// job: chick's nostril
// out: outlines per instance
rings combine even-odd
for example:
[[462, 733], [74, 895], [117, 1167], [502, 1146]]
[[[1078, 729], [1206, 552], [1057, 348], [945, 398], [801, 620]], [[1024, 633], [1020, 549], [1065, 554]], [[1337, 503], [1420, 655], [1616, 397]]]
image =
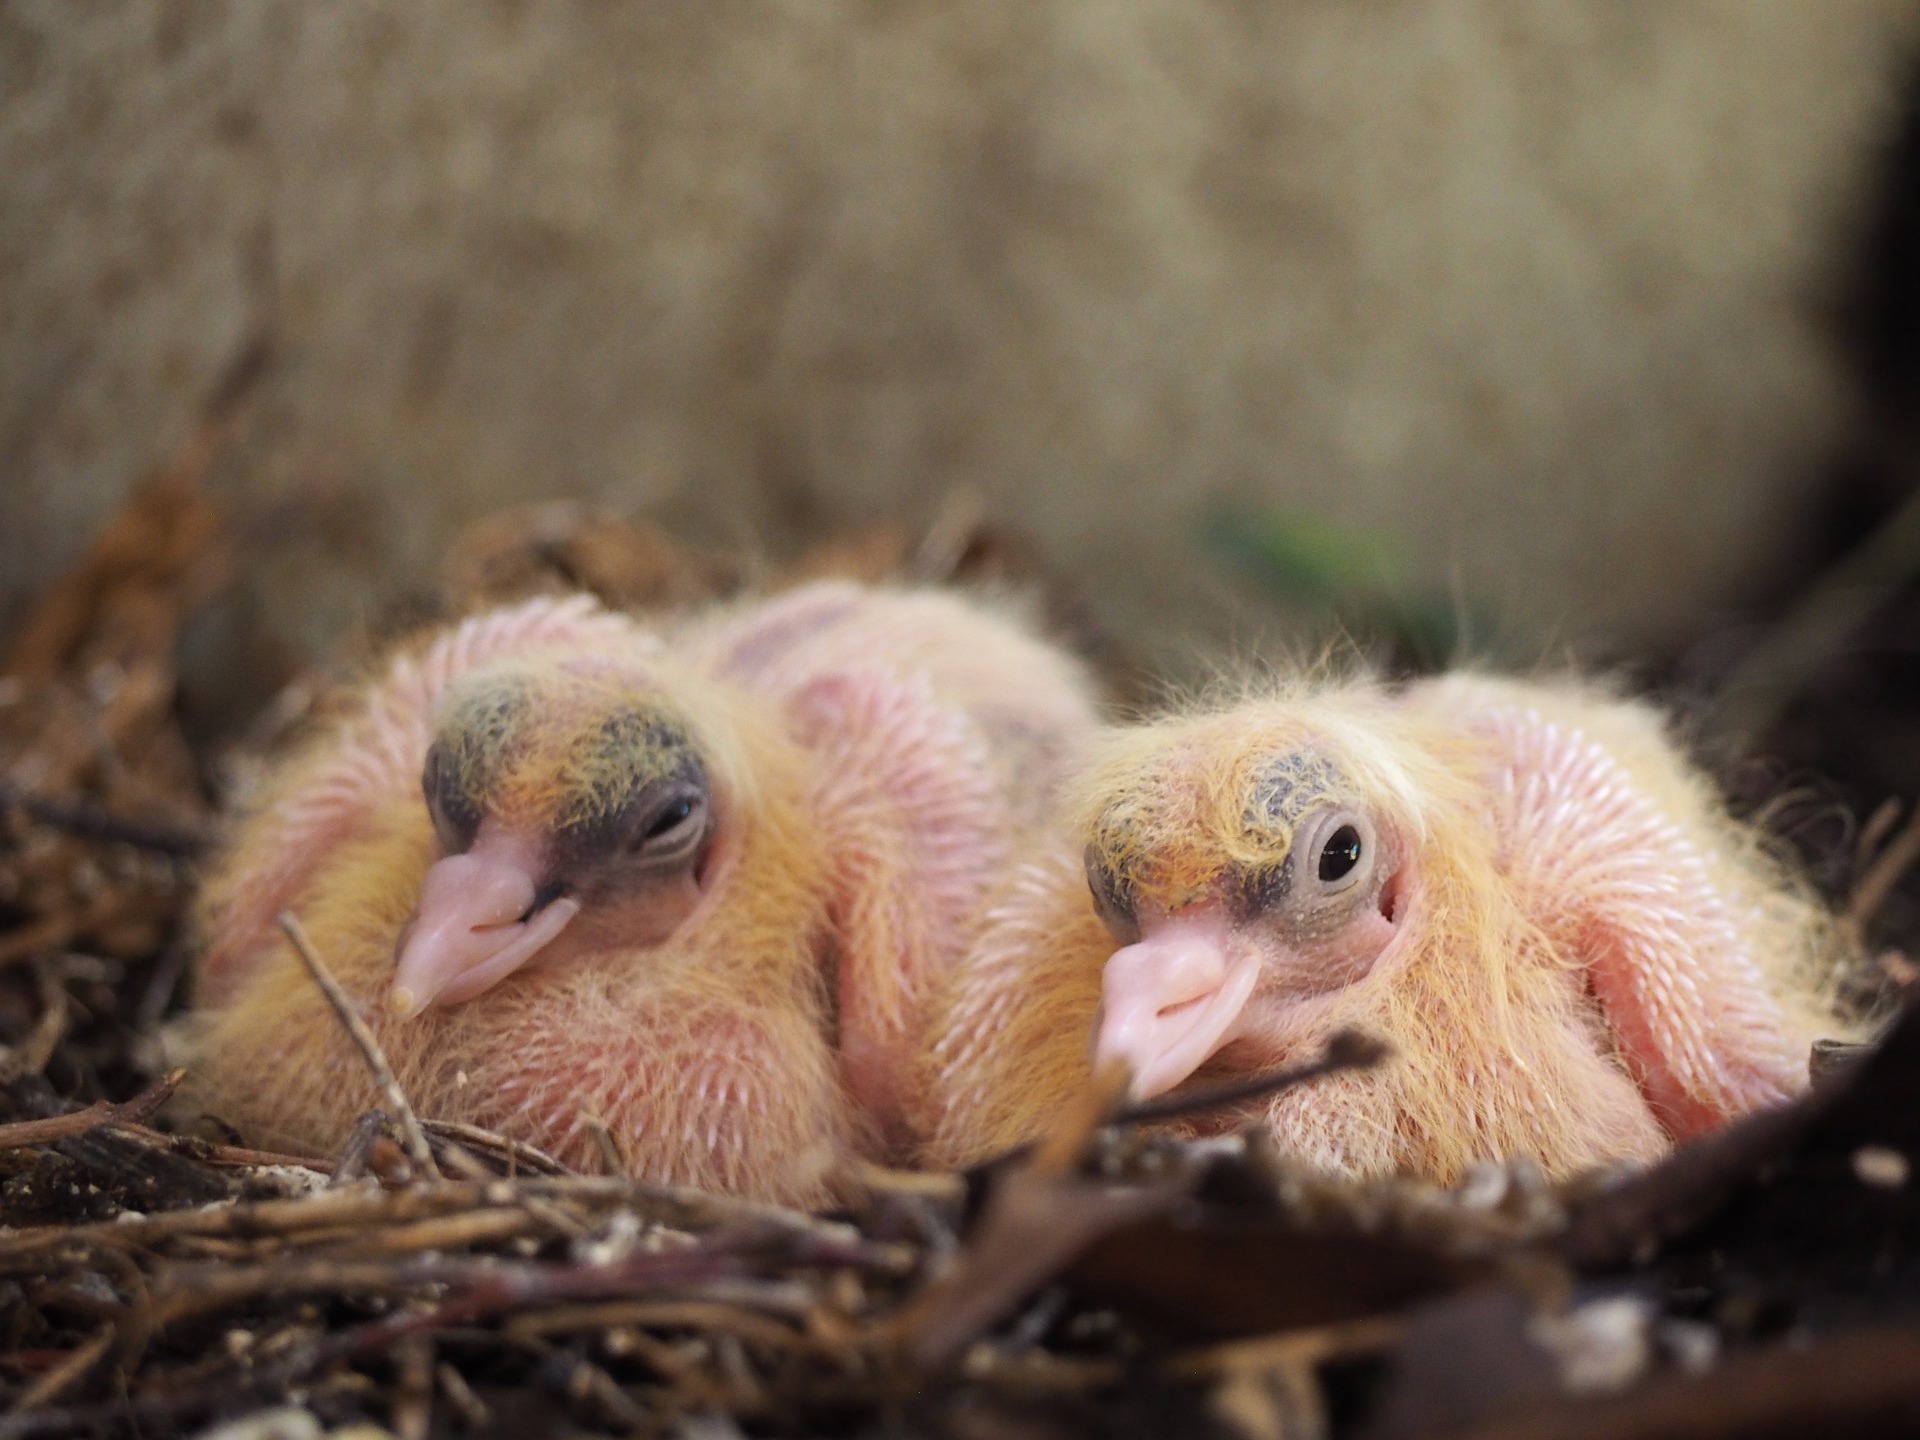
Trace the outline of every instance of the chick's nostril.
[[1156, 1019], [1163, 1020], [1174, 1019], [1204, 1003], [1212, 992], [1210, 991], [1205, 994], [1197, 995], [1187, 999], [1173, 1002], [1156, 1011]]

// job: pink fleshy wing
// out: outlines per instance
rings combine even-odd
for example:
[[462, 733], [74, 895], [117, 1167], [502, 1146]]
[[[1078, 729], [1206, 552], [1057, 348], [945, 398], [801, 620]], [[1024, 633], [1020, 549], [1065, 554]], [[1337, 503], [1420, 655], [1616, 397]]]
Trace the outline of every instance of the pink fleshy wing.
[[1777, 1006], [1698, 844], [1639, 787], [1626, 767], [1580, 730], [1520, 707], [1497, 707], [1473, 717], [1473, 727], [1498, 743], [1503, 760], [1491, 779], [1505, 865], [1543, 931], [1588, 960], [1591, 987], [1648, 1102], [1676, 1139], [1690, 1138], [1756, 1106], [1790, 1097], [1803, 1082]]
[[920, 1011], [937, 978], [957, 963], [970, 941], [989, 891], [1007, 859], [1007, 818], [984, 745], [967, 718], [937, 701], [924, 677], [904, 680], [882, 671], [839, 671], [818, 676], [795, 694], [791, 705], [799, 737], [817, 756], [815, 809], [831, 862], [832, 916], [840, 955], [839, 992], [843, 1068], [850, 1091], [890, 1131], [899, 1129]]

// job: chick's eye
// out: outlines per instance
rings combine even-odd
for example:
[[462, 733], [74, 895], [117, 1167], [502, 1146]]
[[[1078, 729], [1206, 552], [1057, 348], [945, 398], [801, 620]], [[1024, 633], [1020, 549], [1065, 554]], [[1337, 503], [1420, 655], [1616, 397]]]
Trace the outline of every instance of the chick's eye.
[[1351, 824], [1343, 824], [1334, 831], [1322, 845], [1317, 861], [1317, 877], [1323, 882], [1334, 882], [1346, 877], [1359, 865], [1363, 855], [1363, 843], [1358, 829]]
[[684, 791], [669, 797], [636, 825], [631, 845], [634, 852], [649, 859], [660, 860], [677, 859], [698, 844], [705, 831], [706, 800], [700, 793]]
[[691, 817], [695, 809], [695, 802], [690, 797], [678, 800], [661, 813], [647, 829], [642, 838], [644, 842], [665, 836]]

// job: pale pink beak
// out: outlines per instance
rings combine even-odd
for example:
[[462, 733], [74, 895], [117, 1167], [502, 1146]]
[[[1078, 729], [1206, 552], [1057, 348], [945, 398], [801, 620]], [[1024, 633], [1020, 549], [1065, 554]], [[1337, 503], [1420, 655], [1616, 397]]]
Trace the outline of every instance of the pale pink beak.
[[1229, 959], [1229, 917], [1219, 907], [1204, 904], [1188, 907], [1157, 923], [1141, 941], [1116, 951], [1106, 963], [1094, 1047], [1094, 1070], [1116, 1060], [1126, 1063], [1132, 1076], [1130, 1092], [1134, 1099], [1150, 1099], [1180, 1084], [1231, 1038], [1258, 978], [1261, 963], [1253, 946]]
[[486, 823], [469, 851], [439, 859], [427, 871], [413, 918], [402, 935], [389, 1006], [399, 1018], [411, 1018], [434, 1004], [451, 1005], [477, 996], [523, 966], [562, 931], [580, 910], [579, 901], [566, 897], [554, 899], [529, 916], [537, 891], [538, 859], [525, 841]]

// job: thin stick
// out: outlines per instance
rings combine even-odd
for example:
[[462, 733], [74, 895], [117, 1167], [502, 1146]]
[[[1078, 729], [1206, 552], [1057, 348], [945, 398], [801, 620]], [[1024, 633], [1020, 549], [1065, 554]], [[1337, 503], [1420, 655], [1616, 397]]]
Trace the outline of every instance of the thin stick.
[[573, 1173], [568, 1167], [534, 1146], [464, 1122], [428, 1119], [422, 1121], [423, 1128], [431, 1135], [458, 1141], [468, 1148], [495, 1155], [502, 1160], [531, 1172], [551, 1176], [566, 1176]]
[[1406, 1325], [1402, 1316], [1384, 1315], [1277, 1333], [1224, 1343], [1175, 1355], [1166, 1363], [1167, 1372], [1182, 1379], [1198, 1380], [1293, 1363], [1320, 1364], [1329, 1359], [1380, 1352], [1396, 1341]]
[[477, 1156], [455, 1141], [436, 1133], [429, 1133], [429, 1144], [434, 1148], [437, 1160], [463, 1180], [490, 1180], [499, 1178], [498, 1172], [483, 1164]]
[[17, 1416], [34, 1409], [48, 1405], [86, 1376], [107, 1354], [115, 1335], [113, 1327], [109, 1325], [69, 1352], [64, 1358], [23, 1393], [8, 1410], [8, 1416]]
[[443, 1362], [436, 1365], [435, 1372], [441, 1390], [459, 1413], [469, 1430], [483, 1430], [491, 1428], [493, 1423], [490, 1411], [475, 1394], [459, 1371], [450, 1364]]
[[1330, 1038], [1323, 1058], [1303, 1066], [1265, 1071], [1241, 1080], [1202, 1090], [1171, 1094], [1126, 1106], [1115, 1115], [1113, 1123], [1125, 1125], [1159, 1120], [1265, 1097], [1328, 1074], [1373, 1066], [1390, 1053], [1386, 1044], [1355, 1031], [1341, 1030]]
[[0, 1124], [0, 1150], [50, 1145], [60, 1140], [74, 1137], [103, 1126], [137, 1124], [156, 1112], [172, 1095], [186, 1075], [185, 1069], [177, 1069], [148, 1087], [130, 1101], [116, 1105], [99, 1102], [83, 1109], [48, 1118]]
[[1116, 1103], [1123, 1099], [1129, 1080], [1128, 1072], [1122, 1063], [1110, 1062], [1093, 1075], [1090, 1081], [1061, 1113], [1037, 1147], [1028, 1163], [1035, 1173], [1058, 1176], [1070, 1172], [1082, 1158], [1095, 1131], [1114, 1115]]
[[1920, 859], [1920, 809], [1916, 809], [1905, 826], [1898, 831], [1866, 866], [1855, 885], [1847, 904], [1847, 915], [1854, 925], [1863, 929], [1872, 921], [1907, 871]]
[[1820, 576], [1740, 663], [1726, 680], [1707, 717], [1712, 728], [1720, 734], [1752, 738], [1766, 734], [1815, 675], [1887, 601], [1920, 570], [1920, 490], [1915, 490], [1872, 535]]
[[333, 1161], [320, 1157], [293, 1155], [228, 1145], [212, 1144], [187, 1135], [162, 1133], [137, 1122], [114, 1122], [116, 1130], [154, 1147], [164, 1149], [211, 1165], [253, 1168], [266, 1167], [304, 1168], [323, 1175], [332, 1173]]
[[281, 912], [277, 921], [359, 1050], [395, 1116], [404, 1148], [418, 1173], [436, 1181], [442, 1178], [417, 1116], [399, 1084], [377, 1040], [352, 1001], [318, 955], [293, 913]]
[[631, 1173], [631, 1169], [616, 1137], [605, 1123], [591, 1107], [584, 1107], [579, 1114], [580, 1121], [590, 1133], [595, 1141], [608, 1174], [615, 1176], [625, 1176]]
[[366, 1169], [368, 1158], [376, 1142], [384, 1132], [390, 1120], [385, 1112], [375, 1108], [367, 1111], [360, 1116], [336, 1158], [328, 1188], [337, 1188], [360, 1178]]
[[1902, 803], [1898, 796], [1889, 796], [1875, 809], [1861, 827], [1855, 846], [1855, 872], [1863, 871], [1893, 830], [1901, 815]]
[[25, 1040], [15, 1047], [8, 1058], [21, 1074], [41, 1074], [68, 1033], [71, 1020], [71, 1001], [63, 977], [55, 973], [50, 963], [36, 963], [36, 980], [42, 1004], [42, 1013]]
[[87, 800], [71, 800], [21, 791], [9, 785], [0, 785], [0, 808], [17, 809], [34, 821], [84, 840], [124, 845], [181, 860], [193, 860], [204, 854], [211, 845], [211, 834], [206, 828], [158, 820], [145, 820], [119, 815]]
[[400, 1440], [427, 1440], [432, 1427], [435, 1356], [433, 1340], [424, 1333], [404, 1337], [395, 1347], [396, 1377], [392, 1415], [393, 1429]]

